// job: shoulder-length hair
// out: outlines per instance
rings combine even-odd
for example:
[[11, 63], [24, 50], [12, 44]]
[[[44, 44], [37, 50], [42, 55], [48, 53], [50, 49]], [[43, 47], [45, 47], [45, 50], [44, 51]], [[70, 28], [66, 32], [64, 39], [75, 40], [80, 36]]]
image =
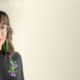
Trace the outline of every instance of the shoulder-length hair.
[[[13, 57], [11, 56], [15, 53], [13, 44], [12, 43], [12, 38], [13, 30], [10, 25], [9, 17], [8, 16], [4, 11], [0, 11], [0, 24], [2, 20], [4, 24], [8, 26], [7, 30], [7, 34], [6, 38], [8, 39], [8, 45], [9, 51], [7, 52], [5, 52], [5, 57], [10, 57], [8, 58]], [[3, 45], [5, 43], [4, 41]], [[3, 47], [2, 46], [2, 48], [3, 48]]]

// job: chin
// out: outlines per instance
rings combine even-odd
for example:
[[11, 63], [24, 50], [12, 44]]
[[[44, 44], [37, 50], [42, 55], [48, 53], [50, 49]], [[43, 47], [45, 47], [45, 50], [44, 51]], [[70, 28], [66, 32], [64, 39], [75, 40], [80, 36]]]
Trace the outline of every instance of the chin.
[[4, 42], [0, 42], [0, 46], [2, 46]]

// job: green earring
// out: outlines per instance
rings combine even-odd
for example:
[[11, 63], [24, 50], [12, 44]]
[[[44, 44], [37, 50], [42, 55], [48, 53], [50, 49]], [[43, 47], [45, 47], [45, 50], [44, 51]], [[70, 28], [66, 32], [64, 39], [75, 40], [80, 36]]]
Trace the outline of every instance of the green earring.
[[6, 39], [5, 42], [5, 44], [3, 44], [4, 51], [7, 52], [9, 51], [8, 44], [8, 39]]

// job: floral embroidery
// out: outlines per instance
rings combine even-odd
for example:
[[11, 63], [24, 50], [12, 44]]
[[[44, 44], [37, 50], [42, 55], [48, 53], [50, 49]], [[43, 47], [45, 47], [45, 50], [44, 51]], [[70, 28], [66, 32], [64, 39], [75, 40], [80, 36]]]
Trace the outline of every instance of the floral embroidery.
[[11, 57], [9, 60], [10, 64], [8, 72], [9, 72], [11, 76], [16, 77], [17, 72], [18, 72], [17, 68], [18, 66], [17, 61], [14, 61]]

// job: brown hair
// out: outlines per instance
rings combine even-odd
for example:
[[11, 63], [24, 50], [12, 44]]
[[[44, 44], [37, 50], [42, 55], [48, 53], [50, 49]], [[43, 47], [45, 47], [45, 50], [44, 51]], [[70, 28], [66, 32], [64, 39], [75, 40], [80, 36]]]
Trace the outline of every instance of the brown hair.
[[[2, 20], [4, 23], [5, 24], [8, 26], [7, 30], [7, 34], [6, 38], [8, 39], [8, 45], [9, 51], [7, 52], [5, 52], [5, 57], [10, 57], [8, 58], [13, 57], [11, 56], [15, 53], [13, 44], [12, 43], [12, 38], [13, 30], [10, 25], [9, 17], [8, 16], [4, 11], [0, 11], [0, 24]], [[4, 41], [4, 43], [5, 43], [5, 42]]]

